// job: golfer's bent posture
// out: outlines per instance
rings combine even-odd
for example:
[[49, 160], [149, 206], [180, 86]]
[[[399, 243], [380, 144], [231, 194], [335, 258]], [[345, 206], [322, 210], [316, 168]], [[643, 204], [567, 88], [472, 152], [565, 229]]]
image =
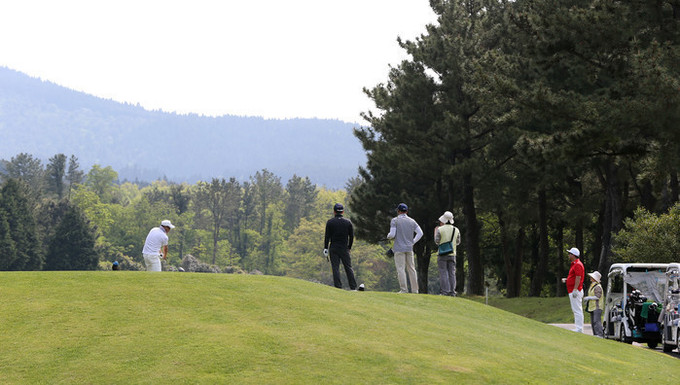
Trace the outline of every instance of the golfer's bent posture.
[[167, 234], [175, 227], [169, 220], [163, 220], [160, 226], [152, 228], [146, 238], [143, 250], [143, 255], [147, 271], [161, 271], [161, 263], [160, 258], [167, 259], [168, 245], [169, 238]]
[[337, 288], [342, 288], [339, 266], [342, 262], [346, 273], [349, 286], [351, 290], [356, 290], [357, 287], [351, 263], [350, 251], [352, 246], [354, 237], [353, 226], [350, 220], [343, 217], [344, 208], [342, 204], [338, 203], [334, 205], [334, 217], [327, 221], [326, 226], [324, 240], [324, 254], [327, 258], [330, 256], [334, 285]]

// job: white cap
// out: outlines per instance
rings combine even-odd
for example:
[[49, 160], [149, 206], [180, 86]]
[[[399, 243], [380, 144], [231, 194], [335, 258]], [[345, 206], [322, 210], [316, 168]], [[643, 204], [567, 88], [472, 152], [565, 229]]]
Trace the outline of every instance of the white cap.
[[454, 222], [453, 214], [449, 211], [447, 211], [437, 220], [442, 223], [448, 223], [453, 224]]
[[589, 276], [599, 283], [601, 280], [601, 274], [597, 271], [593, 271], [595, 272], [588, 273]]
[[578, 249], [574, 247], [573, 247], [569, 250], [566, 251], [571, 254], [572, 254], [577, 257], [581, 256], [580, 255], [580, 253]]
[[171, 229], [175, 228], [175, 226], [169, 221], [171, 220], [164, 220], [161, 222], [161, 226], [168, 227]]

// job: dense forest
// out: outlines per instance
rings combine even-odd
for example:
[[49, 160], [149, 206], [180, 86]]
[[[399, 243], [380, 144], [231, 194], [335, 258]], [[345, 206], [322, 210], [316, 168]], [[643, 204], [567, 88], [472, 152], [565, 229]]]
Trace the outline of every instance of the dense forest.
[[[178, 225], [171, 235], [169, 270], [189, 263], [195, 271], [248, 272], [283, 275], [330, 283], [330, 268], [321, 253], [324, 225], [335, 202], [345, 202], [359, 238], [352, 255], [358, 280], [374, 290], [397, 290], [393, 262], [383, 255], [389, 223], [398, 202], [405, 202], [426, 235], [415, 246], [420, 292], [437, 292], [437, 276], [432, 274], [433, 232], [436, 219], [446, 210], [452, 211], [464, 240], [457, 259], [458, 291], [481, 295], [488, 286], [509, 297], [564, 295], [560, 279], [569, 270], [565, 249], [579, 247], [586, 269], [606, 273], [614, 261], [668, 262], [679, 259], [680, 240], [680, 129], [680, 1], [648, 1], [571, 0], [567, 1], [430, 0], [439, 20], [417, 39], [398, 41], [411, 58], [390, 68], [386, 82], [364, 90], [375, 103], [375, 110], [363, 113], [368, 125], [354, 129], [368, 160], [340, 191], [317, 186], [309, 177], [291, 176], [285, 184], [266, 166], [246, 178], [214, 178], [191, 185], [171, 183], [161, 179], [150, 184], [119, 182], [116, 170], [96, 164], [86, 174], [79, 169], [77, 157], [57, 154], [45, 165], [26, 152], [4, 161], [0, 194], [0, 270], [105, 268], [116, 259], [128, 270], [140, 267], [142, 242], [149, 229], [165, 218]], [[86, 240], [73, 247], [72, 262], [57, 261], [76, 240]]]
[[[114, 260], [124, 270], [143, 270], [142, 247], [147, 234], [151, 228], [159, 226], [161, 220], [170, 219], [177, 227], [170, 232], [169, 256], [163, 270], [176, 271], [181, 268], [186, 271], [283, 275], [332, 284], [330, 265], [322, 254], [325, 223], [332, 215], [333, 204], [346, 200], [346, 191], [318, 187], [307, 177], [292, 176], [284, 185], [279, 177], [264, 168], [242, 183], [233, 178], [199, 182], [193, 185], [171, 183], [162, 179], [146, 185], [120, 182], [116, 171], [110, 167], [94, 166], [86, 173], [80, 169], [77, 157], [58, 154], [50, 158], [46, 165], [32, 155], [23, 153], [1, 163], [0, 212], [0, 270], [110, 270]], [[353, 249], [353, 262], [357, 278], [372, 290], [390, 290], [398, 288], [392, 266], [384, 255], [385, 247], [357, 241]]]
[[[427, 27], [427, 32], [414, 40], [398, 40], [411, 57], [391, 69], [386, 82], [365, 90], [375, 103], [376, 110], [364, 114], [370, 125], [355, 131], [369, 157], [349, 203], [363, 238], [376, 241], [384, 235], [381, 226], [389, 215], [387, 202], [407, 201], [418, 210], [411, 213], [424, 229], [426, 240], [417, 245], [419, 274], [425, 275], [429, 268], [434, 220], [445, 210], [452, 210], [464, 237], [465, 258], [458, 258], [459, 273], [468, 293], [482, 294], [491, 277], [499, 279], [508, 296], [562, 294], [559, 280], [568, 270], [565, 248], [574, 246], [580, 248], [587, 270], [598, 270], [605, 276], [611, 264], [628, 253], [633, 240], [617, 236], [639, 207], [639, 218], [665, 214], [678, 201], [680, 158], [680, 2], [675, 0], [647, 1], [583, 0], [538, 1], [534, 0], [430, 0], [439, 21]], [[662, 257], [654, 254], [627, 256], [633, 259]], [[657, 243], [657, 249], [677, 244]]]

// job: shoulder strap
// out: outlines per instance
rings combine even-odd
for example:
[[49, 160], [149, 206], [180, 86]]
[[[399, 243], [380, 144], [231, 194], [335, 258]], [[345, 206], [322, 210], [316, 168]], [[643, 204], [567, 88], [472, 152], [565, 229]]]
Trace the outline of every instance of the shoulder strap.
[[454, 225], [453, 228], [451, 239], [450, 242], [453, 242], [454, 239], [456, 234], [456, 230], [457, 232], [458, 230]]
[[455, 226], [451, 226], [453, 227], [451, 238], [447, 243], [452, 243], [454, 238], [455, 238], [455, 233], [456, 229]]

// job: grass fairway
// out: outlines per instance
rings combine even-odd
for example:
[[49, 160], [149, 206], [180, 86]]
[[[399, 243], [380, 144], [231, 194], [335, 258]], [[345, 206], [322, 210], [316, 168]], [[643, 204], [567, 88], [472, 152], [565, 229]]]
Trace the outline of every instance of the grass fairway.
[[470, 300], [439, 296], [345, 291], [318, 284], [280, 277], [218, 274], [119, 272], [0, 272], [0, 383], [5, 384], [159, 384], [440, 384], [463, 383], [505, 384], [522, 383], [668, 383], [677, 378], [680, 361], [661, 353], [563, 330]]
[[[562, 297], [522, 297], [516, 298], [490, 297], [488, 300], [488, 305], [507, 311], [538, 321], [546, 323], [574, 323], [574, 318], [568, 296]], [[485, 298], [480, 296], [465, 296], [463, 297], [478, 302], [485, 303]], [[589, 314], [584, 312], [585, 320], [586, 324], [590, 322]]]

